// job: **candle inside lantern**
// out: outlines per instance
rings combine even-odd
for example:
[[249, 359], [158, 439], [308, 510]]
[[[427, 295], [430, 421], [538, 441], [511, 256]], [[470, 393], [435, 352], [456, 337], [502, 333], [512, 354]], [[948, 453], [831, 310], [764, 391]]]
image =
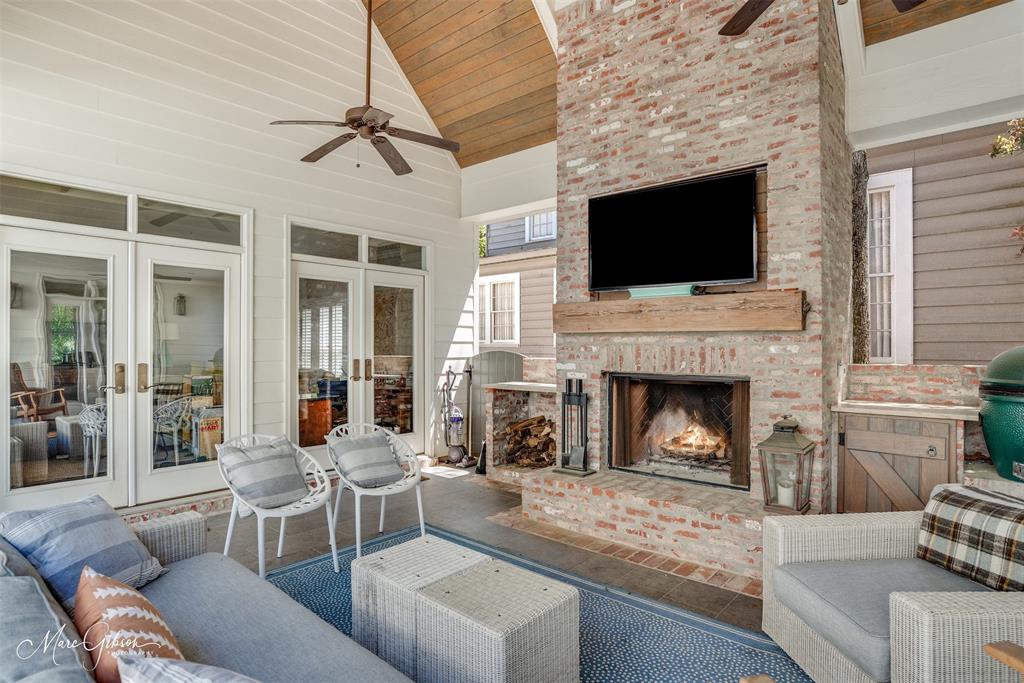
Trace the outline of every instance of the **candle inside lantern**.
[[780, 481], [777, 485], [777, 505], [788, 507], [793, 507], [794, 503], [794, 483], [791, 481]]

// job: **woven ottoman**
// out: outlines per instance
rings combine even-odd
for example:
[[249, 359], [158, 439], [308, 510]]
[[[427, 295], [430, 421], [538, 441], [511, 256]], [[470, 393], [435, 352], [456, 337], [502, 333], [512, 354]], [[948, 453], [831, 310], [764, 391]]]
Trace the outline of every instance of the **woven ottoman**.
[[[416, 664], [417, 632], [422, 632], [416, 625], [416, 593], [423, 587], [437, 583], [448, 585], [445, 578], [477, 564], [492, 561], [489, 556], [431, 535], [427, 535], [356, 559], [352, 563], [352, 636], [359, 643], [413, 679], [417, 679]], [[424, 632], [431, 641], [444, 636], [436, 633]]]
[[419, 640], [417, 648], [417, 680], [421, 683], [562, 683], [579, 681], [579, 594], [575, 588], [504, 562], [495, 560], [470, 567], [447, 582], [433, 584], [422, 589], [416, 596], [416, 628], [429, 636]]
[[57, 444], [60, 453], [65, 454], [73, 458], [84, 458], [83, 434], [79, 418], [76, 414], [66, 416], [57, 416], [55, 420], [57, 436]]

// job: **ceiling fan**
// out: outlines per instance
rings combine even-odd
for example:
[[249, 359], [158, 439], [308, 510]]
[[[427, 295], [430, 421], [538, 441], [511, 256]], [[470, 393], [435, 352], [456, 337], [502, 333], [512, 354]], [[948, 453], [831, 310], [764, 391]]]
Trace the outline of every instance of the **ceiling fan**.
[[[719, 35], [730, 36], [737, 36], [742, 34], [767, 10], [774, 0], [748, 0], [740, 8], [719, 31]], [[902, 13], [911, 10], [926, 1], [924, 0], [890, 0], [898, 13]], [[837, 4], [845, 4], [848, 0], [837, 0]]]
[[[150, 221], [150, 224], [157, 227], [162, 227], [171, 223], [187, 217], [189, 214], [177, 212], [171, 212]], [[205, 216], [204, 218], [217, 229], [222, 232], [230, 232], [231, 228], [218, 218], [224, 217], [234, 217], [229, 214], [220, 213], [216, 213], [211, 216]]]
[[367, 5], [365, 104], [347, 110], [344, 121], [300, 120], [273, 120], [270, 125], [321, 125], [349, 128], [356, 132], [348, 132], [330, 140], [302, 158], [303, 162], [315, 162], [334, 150], [358, 136], [369, 141], [396, 175], [411, 173], [412, 169], [387, 137], [382, 134], [397, 138], [428, 145], [454, 152], [459, 152], [459, 142], [395, 127], [389, 123], [393, 115], [373, 107], [370, 102], [372, 17], [372, 0], [368, 0]]

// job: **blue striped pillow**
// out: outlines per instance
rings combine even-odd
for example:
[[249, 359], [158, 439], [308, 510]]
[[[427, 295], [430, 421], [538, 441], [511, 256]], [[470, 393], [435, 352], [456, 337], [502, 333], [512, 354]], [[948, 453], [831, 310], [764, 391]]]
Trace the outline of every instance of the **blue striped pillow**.
[[[291, 504], [305, 497], [309, 492], [303, 472], [296, 459], [296, 449], [284, 435], [265, 443], [245, 447], [222, 446], [219, 455], [225, 475], [243, 501], [264, 509], [276, 508]], [[252, 511], [246, 506], [241, 506], [241, 516], [246, 516]]]
[[137, 588], [155, 579], [166, 571], [113, 509], [102, 497], [95, 495], [82, 500], [45, 509], [0, 513], [0, 534], [35, 566], [66, 611], [72, 612], [81, 569], [87, 564], [105, 575]]

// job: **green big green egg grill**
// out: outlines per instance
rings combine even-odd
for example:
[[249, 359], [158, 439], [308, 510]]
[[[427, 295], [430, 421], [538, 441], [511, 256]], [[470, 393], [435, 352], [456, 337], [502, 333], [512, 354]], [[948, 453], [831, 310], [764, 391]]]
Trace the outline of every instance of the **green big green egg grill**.
[[983, 432], [989, 452], [999, 475], [1010, 480], [1024, 481], [1024, 345], [998, 355], [992, 360], [980, 382], [981, 407], [980, 412]]

